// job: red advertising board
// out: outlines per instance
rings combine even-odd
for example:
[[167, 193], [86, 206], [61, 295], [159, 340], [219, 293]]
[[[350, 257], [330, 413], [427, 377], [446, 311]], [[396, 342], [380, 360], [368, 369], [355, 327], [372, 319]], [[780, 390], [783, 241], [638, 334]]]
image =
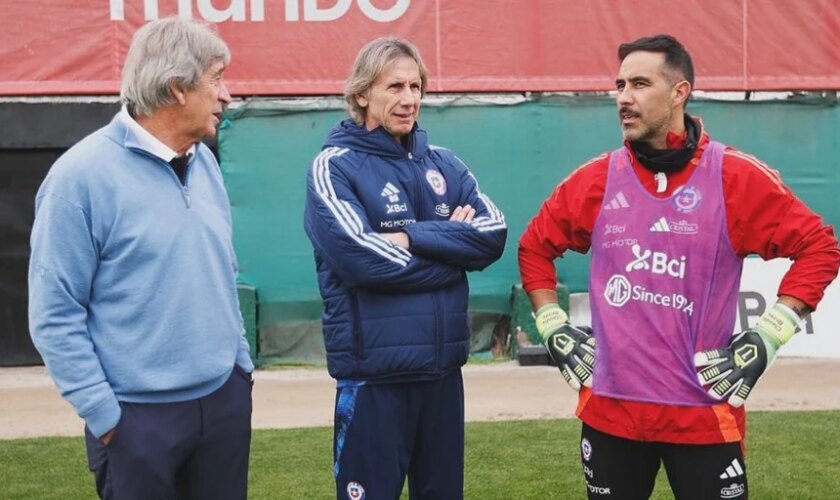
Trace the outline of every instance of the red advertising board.
[[656, 33], [672, 33], [690, 49], [695, 61], [698, 90], [803, 90], [840, 89], [840, 6], [837, 0], [780, 1], [763, 0], [317, 0], [4, 0], [0, 28], [0, 95], [118, 94], [121, 67], [133, 31], [148, 20], [176, 14], [214, 24], [232, 49], [233, 61], [225, 77], [232, 92], [239, 95], [289, 95], [338, 94], [358, 48], [371, 39], [383, 35], [401, 35], [418, 44], [431, 72], [432, 92], [550, 91], [611, 90], [618, 63], [615, 49], [621, 42]]

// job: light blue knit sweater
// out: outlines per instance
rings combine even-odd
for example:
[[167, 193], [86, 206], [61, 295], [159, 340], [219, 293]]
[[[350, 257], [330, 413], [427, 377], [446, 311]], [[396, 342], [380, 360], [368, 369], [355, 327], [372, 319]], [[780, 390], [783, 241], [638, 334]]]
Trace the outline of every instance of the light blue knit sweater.
[[235, 281], [236, 269], [229, 204], [218, 165], [208, 148], [199, 143], [183, 187], [168, 164], [146, 151], [118, 114], [111, 123], [87, 137], [59, 158], [38, 190], [29, 274], [29, 319], [32, 338], [62, 395], [73, 405], [96, 437], [115, 427], [121, 415], [119, 401], [153, 403], [183, 401], [208, 395], [224, 383], [236, 363], [247, 371], [253, 370], [239, 310]]

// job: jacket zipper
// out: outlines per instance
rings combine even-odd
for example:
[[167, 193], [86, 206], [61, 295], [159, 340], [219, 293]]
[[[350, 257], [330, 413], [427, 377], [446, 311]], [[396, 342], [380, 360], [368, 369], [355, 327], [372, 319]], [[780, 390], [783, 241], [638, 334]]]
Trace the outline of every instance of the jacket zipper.
[[412, 153], [408, 152], [407, 157], [410, 168], [414, 174], [416, 180], [416, 184], [414, 192], [415, 198], [414, 209], [415, 207], [415, 213], [418, 221], [422, 221], [425, 220], [425, 203], [423, 197], [423, 193], [422, 184], [423, 180], [420, 171], [421, 169], [418, 164], [414, 160]]
[[[433, 310], [435, 321], [435, 371], [440, 372], [442, 368], [443, 346], [444, 343], [443, 336], [444, 323], [441, 314], [441, 308], [438, 294], [432, 294], [433, 302]], [[419, 222], [425, 220], [425, 201], [423, 197], [423, 178], [419, 164], [415, 161], [412, 152], [407, 152], [407, 159], [416, 179], [415, 196], [415, 213]]]

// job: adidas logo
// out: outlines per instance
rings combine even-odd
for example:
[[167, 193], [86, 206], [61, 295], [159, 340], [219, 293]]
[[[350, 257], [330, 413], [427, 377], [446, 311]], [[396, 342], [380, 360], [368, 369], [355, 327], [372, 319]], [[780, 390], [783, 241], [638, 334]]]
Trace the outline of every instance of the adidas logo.
[[612, 200], [607, 203], [604, 208], [606, 210], [613, 210], [623, 208], [629, 208], [630, 206], [623, 193], [619, 191]]
[[392, 183], [388, 182], [385, 186], [381, 193], [381, 197], [387, 197], [391, 203], [395, 203], [399, 201], [398, 193], [400, 192]]
[[745, 475], [744, 472], [737, 458], [732, 460], [732, 462], [720, 476], [721, 479], [730, 479]]
[[668, 222], [665, 217], [662, 217], [653, 224], [650, 228], [650, 232], [671, 232]]

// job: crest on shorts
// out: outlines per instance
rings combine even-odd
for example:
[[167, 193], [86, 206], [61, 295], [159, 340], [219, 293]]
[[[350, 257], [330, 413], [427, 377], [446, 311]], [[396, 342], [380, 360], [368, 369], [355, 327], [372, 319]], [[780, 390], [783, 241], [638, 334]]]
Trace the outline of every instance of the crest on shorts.
[[591, 444], [587, 438], [583, 438], [581, 442], [581, 449], [583, 458], [587, 461], [590, 460], [592, 453], [592, 448]]
[[349, 499], [354, 500], [365, 500], [365, 490], [362, 485], [357, 482], [353, 481], [347, 484], [346, 491]]

